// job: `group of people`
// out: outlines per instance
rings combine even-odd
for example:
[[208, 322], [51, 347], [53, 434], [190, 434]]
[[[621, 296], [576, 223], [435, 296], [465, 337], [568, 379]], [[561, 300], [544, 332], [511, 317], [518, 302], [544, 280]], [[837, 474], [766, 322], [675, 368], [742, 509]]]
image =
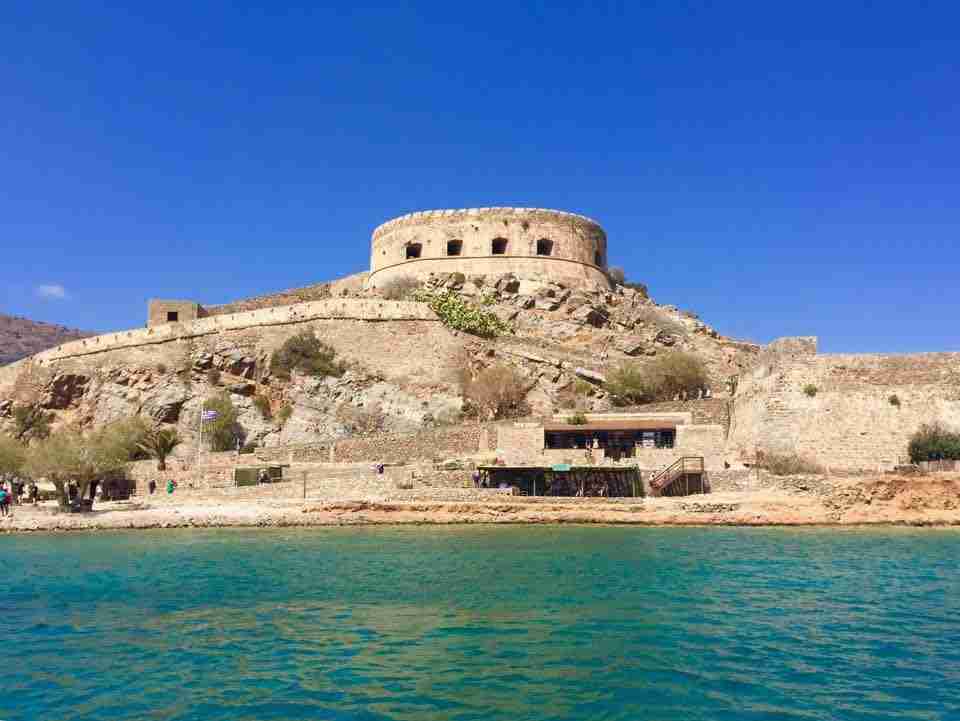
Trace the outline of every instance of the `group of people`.
[[27, 502], [36, 504], [39, 496], [39, 490], [35, 482], [31, 480], [28, 483], [18, 480], [7, 482], [0, 482], [0, 516], [7, 516], [11, 511], [11, 506], [24, 503], [23, 495], [26, 490]]

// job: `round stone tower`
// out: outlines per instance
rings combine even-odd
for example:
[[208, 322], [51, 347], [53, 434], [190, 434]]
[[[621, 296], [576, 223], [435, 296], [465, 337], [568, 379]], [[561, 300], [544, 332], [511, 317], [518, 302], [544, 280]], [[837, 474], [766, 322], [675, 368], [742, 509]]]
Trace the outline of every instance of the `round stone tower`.
[[519, 277], [542, 277], [575, 286], [608, 286], [606, 235], [600, 225], [587, 217], [571, 213], [545, 209], [493, 207], [489, 208], [425, 211], [404, 215], [384, 223], [373, 231], [369, 285], [377, 288], [398, 277], [458, 272], [467, 275], [499, 275], [511, 272]]

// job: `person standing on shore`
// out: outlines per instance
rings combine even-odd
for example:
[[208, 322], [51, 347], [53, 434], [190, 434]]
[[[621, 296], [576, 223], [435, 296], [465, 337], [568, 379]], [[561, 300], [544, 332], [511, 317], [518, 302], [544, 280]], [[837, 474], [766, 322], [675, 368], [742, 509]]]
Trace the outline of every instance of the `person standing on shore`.
[[167, 483], [167, 493], [169, 494], [173, 494], [176, 484], [174, 480], [170, 479]]
[[0, 516], [7, 516], [9, 511], [10, 493], [5, 489], [4, 485], [0, 484]]
[[153, 495], [155, 493], [157, 486], [156, 480], [152, 479], [148, 483], [148, 491], [149, 495]]

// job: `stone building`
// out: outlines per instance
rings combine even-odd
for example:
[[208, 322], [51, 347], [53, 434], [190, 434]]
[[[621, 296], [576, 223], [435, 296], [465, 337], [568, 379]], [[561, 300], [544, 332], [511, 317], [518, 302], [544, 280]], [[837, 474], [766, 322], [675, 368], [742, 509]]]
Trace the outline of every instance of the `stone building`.
[[389, 221], [374, 230], [372, 239], [369, 287], [380, 287], [399, 277], [422, 277], [432, 273], [461, 273], [465, 275], [498, 275], [512, 273], [520, 277], [537, 275], [576, 286], [611, 286], [607, 277], [607, 238], [601, 226], [587, 217], [557, 210], [494, 207], [471, 209], [425, 211], [405, 215]]
[[623, 413], [584, 413], [583, 422], [572, 424], [568, 416], [557, 415], [548, 420], [500, 426], [497, 436], [497, 454], [506, 462], [513, 465], [592, 464], [622, 462], [637, 466], [644, 470], [658, 470], [685, 456], [703, 457], [706, 470], [718, 470], [724, 467], [725, 428], [719, 424], [695, 424], [691, 412], [643, 412]]
[[197, 302], [184, 300], [152, 299], [148, 301], [148, 311], [147, 326], [151, 327], [168, 323], [179, 323], [196, 320], [206, 316], [204, 309]]

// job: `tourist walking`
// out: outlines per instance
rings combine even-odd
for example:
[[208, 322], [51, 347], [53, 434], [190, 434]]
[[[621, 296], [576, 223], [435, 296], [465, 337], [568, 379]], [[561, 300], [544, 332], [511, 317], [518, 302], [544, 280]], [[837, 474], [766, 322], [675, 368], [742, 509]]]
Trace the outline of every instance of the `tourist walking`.
[[35, 481], [31, 480], [28, 487], [28, 495], [30, 502], [34, 505], [36, 505], [38, 501], [39, 491], [38, 487]]
[[148, 491], [149, 495], [153, 495], [157, 488], [157, 484], [156, 480], [152, 479], [148, 483]]
[[176, 487], [176, 483], [174, 480], [170, 479], [167, 483], [167, 493], [172, 495]]
[[9, 511], [10, 496], [10, 492], [6, 490], [4, 486], [0, 483], [0, 516], [7, 516]]

